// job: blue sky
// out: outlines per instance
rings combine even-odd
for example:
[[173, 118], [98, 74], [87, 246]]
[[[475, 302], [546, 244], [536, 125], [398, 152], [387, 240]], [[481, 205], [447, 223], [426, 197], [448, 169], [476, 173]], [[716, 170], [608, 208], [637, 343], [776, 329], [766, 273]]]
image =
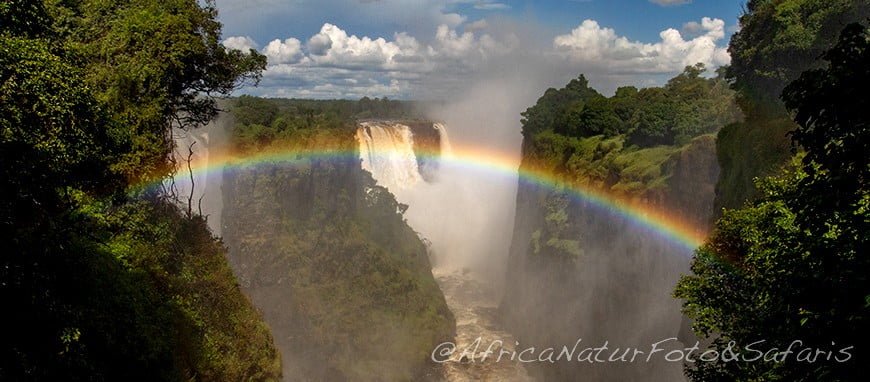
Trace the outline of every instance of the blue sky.
[[[271, 62], [260, 87], [243, 91], [261, 95], [325, 98], [355, 98], [362, 95], [414, 98], [424, 89], [448, 93], [484, 72], [488, 73], [507, 62], [522, 63], [519, 75], [534, 75], [535, 69], [551, 72], [553, 83], [584, 73], [606, 93], [623, 84], [642, 86], [660, 84], [692, 60], [703, 62], [712, 68], [729, 62], [725, 48], [741, 11], [741, 0], [573, 0], [551, 1], [473, 0], [311, 0], [291, 1], [269, 0], [217, 0], [227, 46], [241, 49], [254, 48], [267, 54]], [[439, 83], [439, 89], [433, 89], [431, 83]]]

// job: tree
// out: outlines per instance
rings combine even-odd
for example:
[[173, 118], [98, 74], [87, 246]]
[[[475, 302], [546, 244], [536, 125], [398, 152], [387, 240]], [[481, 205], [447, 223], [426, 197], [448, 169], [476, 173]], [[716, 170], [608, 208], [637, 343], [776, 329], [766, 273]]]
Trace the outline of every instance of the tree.
[[590, 87], [588, 81], [583, 74], [576, 79], [572, 79], [563, 89], [558, 89], [550, 88], [540, 97], [535, 105], [522, 112], [523, 134], [527, 136], [543, 130], [552, 129], [556, 120], [569, 109], [576, 109], [584, 104], [587, 100], [601, 96], [598, 92]]
[[638, 106], [630, 121], [632, 127], [628, 134], [628, 142], [644, 147], [673, 144], [674, 140], [673, 127], [675, 123], [676, 111], [674, 101], [670, 99], [666, 90], [662, 88], [644, 88], [637, 95]]
[[125, 191], [134, 182], [165, 174], [170, 170], [171, 126], [205, 123], [216, 111], [212, 94], [227, 93], [244, 78], [256, 79], [262, 66], [261, 55], [227, 51], [219, 43], [219, 28], [213, 6], [202, 7], [194, 0], [127, 2], [87, 1], [12, 1], [0, 3], [0, 244], [0, 299], [9, 331], [0, 345], [0, 380], [218, 380], [263, 379], [280, 375], [273, 344], [256, 311], [239, 291], [224, 258], [222, 246], [211, 235], [201, 218], [183, 218], [176, 207], [157, 198], [130, 199]]
[[822, 53], [831, 48], [840, 30], [848, 23], [866, 20], [870, 15], [870, 4], [863, 0], [750, 0], [746, 6], [747, 12], [740, 17], [740, 30], [732, 38], [728, 47], [732, 60], [727, 73], [741, 97], [741, 106], [745, 114], [753, 116], [758, 112], [782, 109], [779, 97], [784, 87], [805, 71], [822, 66], [819, 58]]
[[791, 204], [800, 214], [802, 224], [810, 225], [814, 222], [825, 222], [811, 227], [814, 233], [820, 234], [830, 229], [829, 225], [836, 221], [839, 228], [857, 235], [865, 235], [867, 231], [859, 230], [867, 225], [866, 216], [854, 213], [861, 203], [866, 203], [867, 184], [870, 173], [868, 154], [870, 150], [870, 121], [866, 114], [870, 107], [870, 98], [865, 94], [870, 82], [870, 69], [866, 66], [870, 59], [866, 28], [859, 24], [851, 24], [842, 33], [837, 46], [822, 57], [830, 63], [829, 68], [808, 71], [785, 89], [783, 96], [786, 106], [795, 112], [795, 121], [801, 126], [791, 134], [795, 143], [806, 150], [803, 166], [808, 175], [800, 184], [800, 196]]
[[44, 5], [42, 1], [22, 0], [5, 0], [0, 5], [0, 20], [2, 20], [2, 30], [4, 34], [26, 37], [38, 37], [48, 32], [49, 28], [49, 18]]
[[264, 125], [269, 125], [275, 119], [278, 114], [278, 108], [274, 102], [267, 99], [245, 95], [241, 95], [234, 103], [232, 109], [233, 115], [239, 123], [247, 125], [255, 124]]
[[854, 22], [866, 22], [870, 16], [870, 3], [865, 0], [754, 0], [747, 3], [745, 12], [740, 18], [740, 30], [733, 36], [729, 45], [731, 64], [726, 71], [726, 76], [738, 93], [738, 102], [746, 121], [722, 128], [717, 141], [717, 153], [720, 158], [721, 173], [717, 187], [716, 209], [741, 207], [745, 201], [758, 196], [752, 179], [776, 174], [791, 158], [789, 138], [785, 135], [796, 127], [779, 99], [783, 88], [805, 71], [824, 66], [821, 55], [835, 44], [838, 34], [845, 25]]
[[573, 136], [591, 136], [601, 134], [611, 137], [622, 133], [624, 124], [618, 117], [614, 110], [613, 102], [609, 99], [602, 96], [589, 99], [576, 117], [576, 121], [573, 127], [573, 131], [569, 131], [566, 135]]
[[735, 353], [752, 359], [759, 354], [747, 348], [784, 351], [792, 346], [794, 353], [766, 359], [705, 362], [695, 364], [686, 372], [695, 380], [861, 380], [868, 354], [859, 341], [870, 336], [870, 283], [870, 259], [867, 254], [870, 219], [870, 186], [867, 181], [870, 162], [866, 155], [870, 138], [867, 97], [862, 93], [870, 84], [870, 36], [864, 26], [853, 24], [844, 29], [836, 46], [823, 56], [829, 63], [827, 68], [808, 71], [786, 88], [783, 96], [786, 106], [793, 110], [798, 127], [791, 137], [807, 151], [795, 169], [759, 183], [762, 197], [745, 209], [726, 211], [709, 241], [697, 251], [692, 267], [693, 275], [682, 277], [674, 295], [685, 300], [684, 312], [695, 320], [694, 328], [698, 333], [715, 339], [711, 347], [723, 351], [731, 340], [736, 344]]
[[103, 106], [126, 129], [118, 132], [133, 147], [112, 166], [133, 182], [150, 179], [170, 173], [173, 168], [171, 157], [173, 142], [169, 133], [171, 126], [189, 129], [206, 123], [216, 116], [218, 109], [213, 97], [227, 94], [241, 85], [257, 82], [266, 63], [265, 56], [254, 51], [244, 52], [224, 48], [220, 41], [220, 28], [213, 0], [208, 0], [201, 6], [199, 2], [190, 0], [92, 1], [56, 2], [50, 10], [55, 15], [54, 26], [63, 41], [67, 42], [79, 54], [88, 73], [86, 80]]

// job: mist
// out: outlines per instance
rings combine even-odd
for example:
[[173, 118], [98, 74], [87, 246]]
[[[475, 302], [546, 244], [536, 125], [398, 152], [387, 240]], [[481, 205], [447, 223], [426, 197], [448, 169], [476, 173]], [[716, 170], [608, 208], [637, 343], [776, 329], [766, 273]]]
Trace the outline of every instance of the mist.
[[[568, 201], [574, 231], [570, 232], [581, 244], [584, 254], [581, 261], [567, 265], [538, 265], [528, 255], [532, 225], [546, 214], [533, 200], [545, 200], [556, 192], [534, 188], [518, 179], [516, 172], [493, 171], [487, 152], [496, 154], [501, 164], [516, 169], [520, 166], [522, 139], [521, 112], [532, 106], [548, 87], [559, 87], [584, 71], [534, 49], [537, 37], [534, 27], [503, 21], [490, 22], [488, 28], [503, 36], [525, 36], [513, 39], [513, 53], [487, 60], [460, 77], [434, 72], [421, 79], [423, 91], [413, 97], [424, 101], [424, 117], [441, 125], [442, 157], [430, 180], [413, 173], [400, 176], [372, 173], [374, 178], [408, 208], [403, 215], [410, 227], [429, 244], [431, 268], [457, 320], [457, 344], [467, 344], [480, 336], [542, 347], [563, 346], [584, 337], [590, 344], [610, 340], [618, 346], [638, 346], [678, 335], [685, 341], [685, 324], [679, 312], [679, 302], [669, 296], [680, 274], [687, 271], [690, 254], [603, 210], [579, 200]], [[202, 212], [216, 236], [222, 234], [222, 170], [194, 174], [194, 182], [182, 181], [177, 185], [180, 204], [191, 194], [195, 213], [201, 200]], [[225, 115], [203, 128], [179, 133], [176, 155], [181, 165], [177, 178], [190, 179], [184, 165], [189, 145], [195, 142], [193, 160], [199, 164], [221, 156], [231, 115]], [[582, 369], [591, 381], [655, 374], [661, 380], [676, 380], [683, 374], [680, 363], [638, 366], [608, 365]], [[473, 365], [486, 375], [506, 375], [524, 380], [526, 372], [515, 365]], [[591, 74], [590, 81], [611, 90], [623, 77]], [[469, 380], [467, 369], [451, 364], [447, 373], [450, 380]], [[400, 163], [392, 163], [398, 169], [410, 167], [408, 145]], [[562, 369], [555, 371], [557, 377], [567, 377]], [[537, 376], [554, 377], [538, 370]]]
[[[186, 211], [189, 207], [192, 213], [205, 217], [209, 228], [216, 237], [222, 234], [222, 220], [223, 200], [222, 194], [223, 174], [222, 168], [215, 168], [227, 153], [228, 135], [234, 122], [233, 116], [228, 113], [220, 113], [217, 117], [206, 125], [185, 130], [178, 128], [173, 128], [173, 137], [175, 145], [173, 156], [178, 166], [173, 177], [164, 184], [170, 190], [178, 205]], [[188, 170], [194, 168], [193, 174]]]
[[[554, 69], [554, 63], [539, 55], [537, 47], [547, 34], [533, 23], [506, 19], [489, 19], [486, 24], [486, 32], [511, 42], [513, 48], [510, 53], [483, 61], [471, 72], [459, 78], [443, 73], [433, 73], [422, 79], [422, 89], [434, 89], [414, 95], [421, 99], [428, 99], [441, 92], [441, 102], [428, 102], [424, 113], [428, 119], [445, 123], [451, 146], [458, 152], [493, 153], [510, 161], [513, 168], [519, 168], [522, 142], [520, 113], [533, 104], [544, 90], [574, 76], [566, 68]], [[491, 171], [485, 162], [493, 158], [481, 157], [471, 158], [445, 158], [436, 182], [419, 187], [397, 190], [397, 197], [409, 206], [406, 216], [410, 225], [432, 243], [434, 268], [446, 271], [460, 270], [475, 273], [477, 278], [500, 290], [505, 274], [510, 235], [513, 229], [518, 176]], [[469, 166], [468, 161], [481, 163]]]
[[[585, 346], [596, 346], [609, 341], [612, 347], [643, 347], [667, 338], [678, 338], [667, 345], [674, 349], [692, 346], [695, 342], [680, 311], [680, 303], [670, 295], [680, 275], [688, 272], [691, 252], [610, 211], [571, 197], [566, 201], [572, 230], [567, 234], [580, 243], [583, 257], [572, 263], [545, 263], [529, 254], [533, 226], [546, 218], [539, 201], [562, 197], [559, 192], [530, 185], [510, 175], [496, 173], [445, 158], [435, 182], [393, 189], [399, 201], [410, 205], [405, 215], [409, 224], [431, 243], [434, 270], [454, 312], [468, 312], [468, 328], [458, 327], [459, 343], [475, 334], [496, 335], [471, 323], [481, 319], [517, 339], [520, 346], [557, 347], [583, 339]], [[548, 87], [560, 87], [585, 71], [533, 49], [534, 33], [516, 33], [529, 36], [513, 54], [491, 61], [461, 79], [465, 86], [446, 97], [446, 101], [431, 104], [426, 113], [429, 119], [445, 123], [452, 146], [458, 150], [495, 152], [513, 160], [513, 167], [520, 167], [522, 138], [521, 112], [533, 105]], [[684, 379], [681, 362], [653, 362], [645, 364], [563, 365], [533, 365], [533, 375], [545, 379], [570, 379], [578, 372], [589, 380], [641, 379], [667, 381]], [[598, 74], [595, 67], [587, 74], [592, 86], [609, 95], [619, 86], [634, 85], [632, 76]], [[484, 298], [474, 301], [457, 301], [455, 285], [486, 290]], [[511, 29], [533, 31], [534, 27], [515, 25], [506, 20], [494, 24], [501, 35], [512, 34]], [[488, 306], [494, 299], [499, 308], [493, 317], [475, 311], [468, 303]], [[432, 77], [425, 80], [439, 90], [446, 82], [458, 87], [456, 79]], [[692, 184], [715, 183], [718, 169], [712, 174], [697, 174]], [[468, 273], [464, 282], [442, 276], [454, 272]], [[712, 195], [702, 195], [702, 205], [712, 205]], [[676, 197], [672, 204], [680, 206], [682, 198]], [[697, 211], [681, 211], [690, 216]]]

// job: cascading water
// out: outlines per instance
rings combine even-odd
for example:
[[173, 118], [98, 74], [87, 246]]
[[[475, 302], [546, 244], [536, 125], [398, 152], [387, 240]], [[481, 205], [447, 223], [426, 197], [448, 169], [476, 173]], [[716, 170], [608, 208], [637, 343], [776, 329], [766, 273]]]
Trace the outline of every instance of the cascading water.
[[413, 148], [412, 132], [409, 126], [397, 123], [385, 122], [361, 122], [357, 132], [362, 168], [372, 173], [378, 183], [394, 191], [400, 189], [412, 187], [422, 180], [417, 161]]
[[[497, 210], [504, 214], [503, 205], [512, 203], [513, 193], [501, 194], [494, 191], [496, 208], [484, 208], [479, 196], [491, 189], [511, 189], [514, 179], [490, 179], [491, 174], [480, 174], [452, 163], [452, 149], [446, 125], [441, 123], [408, 123], [368, 121], [360, 123], [356, 135], [359, 145], [362, 168], [370, 172], [380, 185], [387, 187], [399, 201], [409, 205], [406, 217], [410, 225], [431, 242], [433, 272], [456, 319], [457, 333], [455, 341], [456, 351], [439, 373], [448, 381], [525, 381], [530, 379], [520, 363], [506, 360], [495, 362], [494, 356], [483, 359], [482, 354], [493, 341], [501, 341], [498, 348], [510, 352], [515, 344], [514, 338], [501, 328], [497, 313], [500, 292], [483, 276], [486, 271], [496, 274], [501, 271], [492, 255], [507, 251], [484, 239], [490, 236], [486, 231], [508, 218], [488, 211]], [[476, 209], [485, 209], [487, 213], [474, 213]], [[481, 342], [474, 354], [476, 341]]]

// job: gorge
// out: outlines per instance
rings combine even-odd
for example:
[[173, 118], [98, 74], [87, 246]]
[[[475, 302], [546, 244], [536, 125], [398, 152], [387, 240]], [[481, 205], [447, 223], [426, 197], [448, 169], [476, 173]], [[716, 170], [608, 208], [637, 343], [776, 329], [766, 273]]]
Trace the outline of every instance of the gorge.
[[627, 13], [619, 2], [387, 1], [251, 2], [223, 0], [6, 0], [0, 7], [0, 294], [6, 331], [0, 345], [0, 381], [593, 381], [865, 381], [870, 325], [870, 160], [870, 97], [870, 2], [865, 0], [635, 1]]
[[[655, 212], [681, 205], [685, 226], [707, 228], [717, 172], [710, 136], [701, 136], [662, 156], [659, 165], [668, 175], [666, 186], [638, 201], [616, 199], [589, 187], [563, 182], [551, 171], [538, 170], [525, 155], [522, 161], [487, 141], [476, 141], [451, 124], [414, 119], [366, 119], [349, 128], [302, 129], [263, 140], [261, 129], [274, 123], [275, 115], [257, 123], [248, 114], [259, 107], [268, 110], [287, 101], [243, 100], [248, 106], [228, 105], [233, 112], [201, 131], [196, 144], [206, 148], [204, 137], [226, 137], [229, 153], [202, 154], [195, 167], [211, 169], [195, 172], [196, 200], [203, 196], [204, 215], [221, 216], [220, 227], [236, 277], [270, 325], [283, 358], [284, 374], [310, 378], [363, 380], [420, 378], [455, 380], [511, 380], [564, 379], [579, 373], [597, 381], [656, 374], [669, 381], [682, 376], [680, 363], [653, 362], [640, 365], [585, 365], [571, 362], [525, 364], [511, 360], [479, 359], [483, 348], [465, 354], [478, 341], [485, 344], [498, 339], [506, 350], [571, 346], [579, 339], [590, 345], [609, 340], [612, 347], [645, 346], [675, 336], [685, 344], [692, 340], [677, 301], [669, 295], [680, 273], [686, 272], [691, 250], [666, 228], [672, 221], [659, 220]], [[436, 346], [448, 340], [457, 346], [450, 362], [424, 368]], [[385, 337], [391, 345], [376, 352], [365, 352], [365, 346], [378, 346]], [[639, 212], [627, 213], [632, 202]], [[219, 203], [211, 202], [217, 187]], [[222, 204], [222, 212], [208, 209]], [[389, 364], [392, 374], [380, 369]], [[352, 337], [357, 345], [344, 345]]]

